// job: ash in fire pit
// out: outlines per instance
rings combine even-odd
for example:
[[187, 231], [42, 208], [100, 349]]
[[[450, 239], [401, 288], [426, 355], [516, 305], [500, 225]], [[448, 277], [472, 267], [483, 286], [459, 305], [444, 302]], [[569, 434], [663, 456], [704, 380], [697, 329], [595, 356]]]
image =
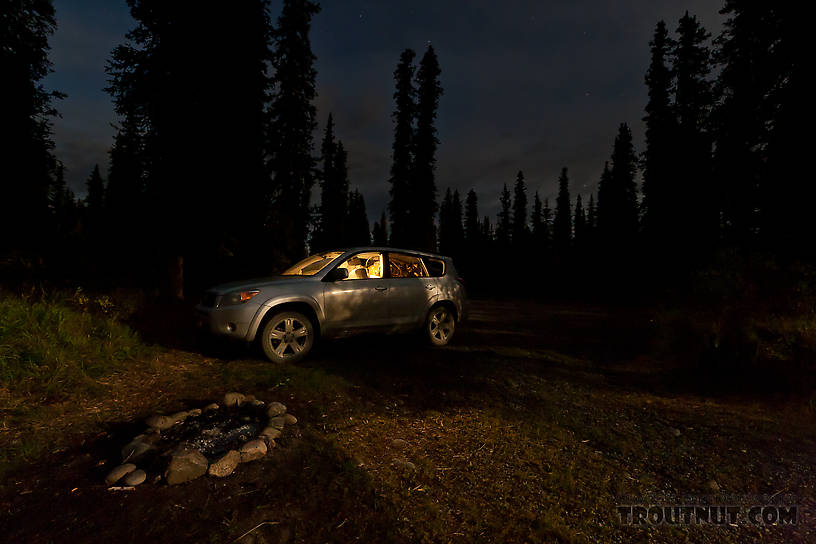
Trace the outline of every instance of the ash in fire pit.
[[152, 481], [158, 482], [163, 476], [170, 485], [186, 482], [204, 475], [223, 477], [232, 473], [239, 464], [262, 458], [275, 446], [275, 439], [280, 437], [285, 425], [296, 423], [297, 419], [286, 411], [286, 407], [278, 402], [267, 404], [250, 396], [245, 396], [239, 393], [226, 393], [222, 406], [213, 403], [203, 408], [167, 415], [154, 415], [146, 420], [147, 430], [134, 438], [121, 450], [123, 464], [111, 470], [106, 479], [107, 485], [124, 484], [116, 489], [127, 489], [140, 484], [153, 475]]

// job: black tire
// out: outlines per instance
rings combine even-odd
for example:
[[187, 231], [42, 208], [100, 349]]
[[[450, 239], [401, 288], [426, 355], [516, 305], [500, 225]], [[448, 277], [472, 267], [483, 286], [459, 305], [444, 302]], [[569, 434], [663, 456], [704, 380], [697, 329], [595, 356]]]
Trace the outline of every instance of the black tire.
[[456, 328], [456, 318], [454, 312], [447, 306], [439, 304], [435, 306], [430, 310], [425, 323], [424, 332], [430, 344], [434, 346], [444, 346], [448, 344], [454, 335]]
[[269, 360], [277, 364], [288, 363], [295, 363], [305, 358], [312, 348], [315, 340], [315, 332], [313, 322], [306, 316], [296, 311], [283, 311], [276, 314], [266, 322], [262, 330], [260, 340], [262, 349]]

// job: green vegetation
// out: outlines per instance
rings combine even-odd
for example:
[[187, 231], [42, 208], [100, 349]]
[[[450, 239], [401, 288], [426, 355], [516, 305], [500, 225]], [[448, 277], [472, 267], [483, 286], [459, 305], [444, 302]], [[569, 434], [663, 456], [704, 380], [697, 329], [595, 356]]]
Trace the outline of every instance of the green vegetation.
[[62, 400], [70, 393], [94, 388], [97, 379], [113, 373], [137, 360], [143, 360], [150, 352], [133, 330], [119, 321], [120, 311], [108, 296], [89, 297], [80, 288], [70, 296], [43, 292], [20, 295], [0, 293], [0, 388], [9, 390], [12, 397], [35, 395], [46, 400]]

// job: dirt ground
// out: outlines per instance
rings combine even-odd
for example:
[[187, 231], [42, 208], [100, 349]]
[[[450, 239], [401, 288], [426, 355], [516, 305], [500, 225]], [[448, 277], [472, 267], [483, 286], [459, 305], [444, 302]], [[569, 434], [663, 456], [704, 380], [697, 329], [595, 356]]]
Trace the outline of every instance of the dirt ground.
[[[0, 446], [20, 445], [32, 432], [51, 441], [52, 447], [30, 465], [7, 473], [0, 488], [0, 535], [7, 542], [597, 542], [816, 542], [816, 482], [812, 470], [816, 455], [816, 417], [803, 401], [777, 396], [705, 394], [706, 372], [680, 370], [648, 357], [652, 326], [648, 312], [516, 302], [474, 301], [470, 319], [447, 348], [430, 349], [413, 337], [368, 337], [322, 343], [306, 362], [276, 368], [241, 346], [194, 344], [180, 328], [177, 343], [171, 328], [158, 340], [168, 345], [150, 371], [141, 367], [104, 381], [105, 394], [95, 402], [76, 399], [43, 409], [54, 415], [45, 424], [0, 429]], [[102, 481], [124, 443], [142, 428], [141, 419], [157, 411], [169, 412], [203, 405], [233, 389], [283, 403], [299, 418], [265, 459], [243, 465], [227, 479], [202, 478], [179, 486], [146, 483], [130, 492], [109, 492]], [[782, 499], [797, 506], [796, 525], [751, 525], [743, 515], [736, 524], [630, 526], [621, 522], [616, 506], [628, 504], [685, 504], [698, 500], [715, 504], [771, 504]]]

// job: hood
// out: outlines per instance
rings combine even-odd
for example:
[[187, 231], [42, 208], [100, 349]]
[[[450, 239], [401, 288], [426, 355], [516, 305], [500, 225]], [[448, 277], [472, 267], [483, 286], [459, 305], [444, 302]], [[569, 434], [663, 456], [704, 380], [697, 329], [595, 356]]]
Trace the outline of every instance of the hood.
[[217, 285], [207, 290], [209, 292], [215, 292], [220, 295], [237, 290], [247, 289], [261, 289], [269, 287], [283, 286], [295, 283], [300, 283], [304, 281], [316, 280], [316, 276], [268, 276], [258, 278], [236, 281]]

